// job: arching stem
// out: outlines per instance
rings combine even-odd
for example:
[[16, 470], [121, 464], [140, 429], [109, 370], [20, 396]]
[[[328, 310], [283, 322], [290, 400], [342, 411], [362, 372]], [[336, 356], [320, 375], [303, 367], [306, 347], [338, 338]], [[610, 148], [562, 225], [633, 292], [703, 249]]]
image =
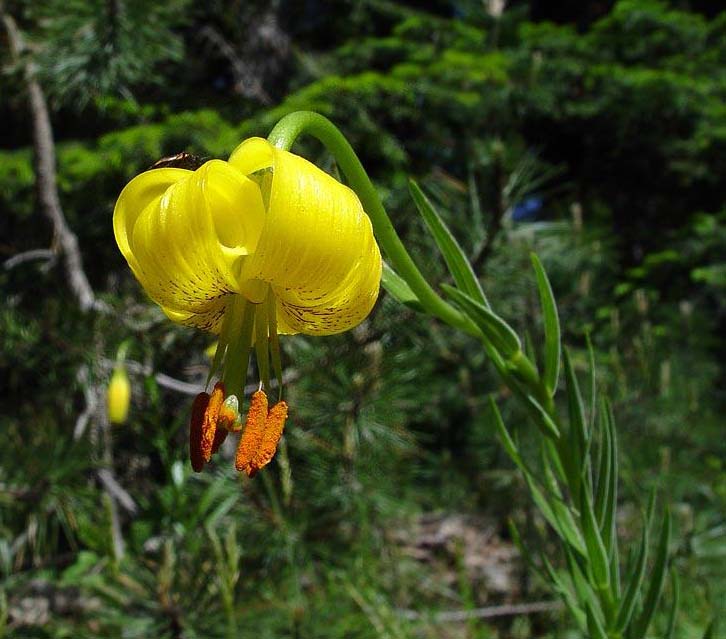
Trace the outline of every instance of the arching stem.
[[330, 120], [315, 112], [299, 111], [286, 116], [279, 121], [268, 137], [269, 142], [280, 149], [289, 150], [300, 135], [308, 134], [318, 139], [333, 155], [340, 169], [345, 176], [350, 187], [355, 191], [371, 221], [377, 239], [391, 265], [408, 284], [426, 310], [448, 324], [474, 336], [480, 336], [479, 331], [472, 322], [444, 300], [433, 290], [419, 270], [398, 236], [376, 190], [356, 154], [342, 133]]

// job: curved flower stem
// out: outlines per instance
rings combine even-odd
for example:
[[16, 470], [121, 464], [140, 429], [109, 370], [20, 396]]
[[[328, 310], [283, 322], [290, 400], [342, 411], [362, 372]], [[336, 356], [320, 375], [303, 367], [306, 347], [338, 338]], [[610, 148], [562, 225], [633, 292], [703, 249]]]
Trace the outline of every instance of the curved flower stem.
[[268, 138], [269, 142], [280, 149], [289, 150], [300, 135], [309, 134], [321, 141], [333, 155], [351, 187], [359, 197], [364, 209], [371, 220], [374, 232], [387, 257], [400, 275], [408, 284], [426, 310], [448, 324], [478, 338], [481, 334], [473, 323], [444, 300], [433, 290], [419, 270], [398, 236], [376, 190], [356, 154], [340, 130], [327, 118], [314, 112], [298, 111], [283, 117], [273, 129]]

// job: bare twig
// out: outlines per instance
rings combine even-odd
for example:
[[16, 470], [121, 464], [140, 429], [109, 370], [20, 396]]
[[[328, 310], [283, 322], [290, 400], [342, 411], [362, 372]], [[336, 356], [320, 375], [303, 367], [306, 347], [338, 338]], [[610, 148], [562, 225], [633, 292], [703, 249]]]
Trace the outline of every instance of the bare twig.
[[[194, 396], [200, 392], [201, 388], [200, 383], [189, 382], [181, 380], [160, 372], [154, 374], [152, 368], [134, 360], [126, 359], [124, 363], [129, 373], [133, 374], [149, 376], [153, 374], [155, 381], [162, 387], [185, 395]], [[299, 376], [299, 372], [294, 369], [286, 369], [283, 373], [283, 383], [286, 384], [296, 380]], [[115, 361], [107, 358], [102, 358], [99, 362], [101, 366], [110, 370], [115, 366]], [[252, 383], [245, 386], [245, 393], [250, 394], [258, 390], [258, 383]], [[274, 378], [270, 384], [270, 388], [277, 388], [277, 382]]]
[[34, 65], [23, 58], [26, 48], [20, 31], [13, 17], [7, 13], [2, 13], [2, 18], [8, 37], [9, 49], [14, 62], [21, 65], [29, 101], [33, 127], [33, 141], [35, 157], [36, 188], [41, 209], [52, 225], [55, 238], [63, 255], [69, 285], [83, 312], [102, 306], [96, 299], [82, 265], [82, 260], [77, 238], [67, 223], [61, 206], [57, 184], [55, 146], [47, 103], [43, 90], [37, 79]]
[[398, 614], [402, 617], [409, 620], [430, 619], [436, 623], [457, 622], [463, 622], [473, 619], [482, 619], [509, 616], [528, 615], [543, 612], [557, 611], [563, 606], [559, 601], [541, 601], [526, 603], [500, 605], [467, 610], [439, 612], [431, 615], [411, 610], [397, 610]]
[[10, 270], [23, 263], [35, 260], [53, 261], [57, 254], [51, 249], [33, 249], [16, 254], [9, 258], [3, 262], [3, 268], [6, 270]]
[[138, 508], [136, 503], [129, 493], [120, 485], [111, 471], [105, 468], [98, 471], [97, 475], [107, 492], [115, 498], [118, 502], [128, 513], [133, 515], [137, 512]]
[[84, 394], [85, 406], [83, 410], [76, 420], [73, 435], [74, 440], [79, 440], [84, 434], [91, 418], [96, 412], [98, 405], [98, 400], [97, 395], [90, 381], [88, 367], [84, 365], [77, 370], [76, 378]]

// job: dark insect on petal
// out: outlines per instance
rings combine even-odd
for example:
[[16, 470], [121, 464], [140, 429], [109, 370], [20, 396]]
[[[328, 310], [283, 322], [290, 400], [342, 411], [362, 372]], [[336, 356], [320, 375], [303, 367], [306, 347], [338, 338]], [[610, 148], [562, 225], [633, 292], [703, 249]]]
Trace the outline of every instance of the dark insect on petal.
[[199, 168], [205, 162], [202, 158], [186, 152], [180, 152], [180, 153], [170, 156], [163, 157], [154, 163], [149, 169], [168, 168], [179, 168], [193, 171]]

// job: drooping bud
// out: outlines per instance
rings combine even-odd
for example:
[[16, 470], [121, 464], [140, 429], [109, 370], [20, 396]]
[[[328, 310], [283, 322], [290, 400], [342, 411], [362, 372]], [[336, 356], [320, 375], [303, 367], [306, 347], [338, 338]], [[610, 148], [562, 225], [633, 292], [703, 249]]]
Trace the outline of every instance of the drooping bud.
[[108, 417], [110, 422], [116, 424], [123, 424], [127, 420], [130, 403], [131, 393], [131, 388], [128, 376], [123, 364], [118, 364], [114, 370], [107, 389], [107, 403]]

